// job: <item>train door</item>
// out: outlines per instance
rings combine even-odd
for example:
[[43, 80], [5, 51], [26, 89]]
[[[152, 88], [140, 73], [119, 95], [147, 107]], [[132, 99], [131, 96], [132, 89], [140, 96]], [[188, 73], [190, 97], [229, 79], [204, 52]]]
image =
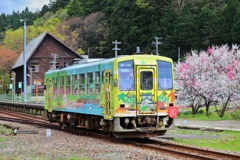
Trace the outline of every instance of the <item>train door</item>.
[[136, 77], [137, 83], [136, 89], [137, 101], [137, 111], [136, 109], [137, 115], [147, 114], [154, 115], [158, 114], [157, 113], [157, 108], [156, 110], [157, 104], [156, 106], [157, 98], [157, 71], [156, 66], [138, 66], [136, 67], [137, 73]]
[[111, 116], [111, 108], [110, 108], [111, 106], [110, 101], [111, 89], [111, 85], [110, 78], [111, 72], [110, 70], [106, 70], [105, 69], [103, 78], [104, 92], [104, 97], [103, 97], [105, 100], [104, 108], [105, 107], [104, 111], [105, 119], [109, 119], [113, 118]]

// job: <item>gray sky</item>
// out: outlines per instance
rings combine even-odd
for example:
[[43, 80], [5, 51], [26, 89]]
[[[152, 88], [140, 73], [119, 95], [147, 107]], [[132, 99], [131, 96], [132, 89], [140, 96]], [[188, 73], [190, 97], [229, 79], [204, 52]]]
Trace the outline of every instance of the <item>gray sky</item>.
[[35, 12], [37, 8], [38, 9], [41, 10], [44, 4], [48, 5], [49, 4], [49, 0], [0, 0], [0, 14], [4, 13], [7, 14], [12, 14], [13, 10], [16, 12], [19, 11], [21, 13], [27, 6], [29, 10], [30, 11]]

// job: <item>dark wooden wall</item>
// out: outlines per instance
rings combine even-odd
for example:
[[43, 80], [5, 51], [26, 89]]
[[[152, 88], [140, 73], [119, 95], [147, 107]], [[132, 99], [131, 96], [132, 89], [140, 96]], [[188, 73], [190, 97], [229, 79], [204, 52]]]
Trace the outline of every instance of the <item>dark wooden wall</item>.
[[[36, 50], [34, 52], [31, 57], [27, 60], [27, 72], [30, 76], [30, 71], [28, 68], [30, 68], [32, 64], [39, 64], [39, 72], [32, 72], [32, 83], [37, 79], [41, 80], [41, 85], [37, 87], [39, 88], [38, 93], [43, 93], [44, 81], [44, 75], [46, 71], [50, 70], [51, 66], [51, 62], [53, 61], [53, 56], [50, 54], [57, 54], [59, 58], [57, 60], [58, 64], [59, 62], [59, 67], [62, 68], [64, 67], [65, 63], [68, 63], [68, 65], [72, 65], [73, 63], [73, 59], [81, 57], [78, 55], [70, 49], [57, 40], [51, 36], [47, 34]], [[15, 84], [16, 88], [16, 92], [18, 95], [21, 91], [22, 90], [18, 88], [18, 83], [19, 81], [23, 82], [23, 66], [15, 69], [14, 71], [16, 74], [16, 82]], [[30, 84], [30, 79], [27, 75], [27, 84]], [[34, 89], [32, 89], [32, 93], [34, 93], [37, 91]]]

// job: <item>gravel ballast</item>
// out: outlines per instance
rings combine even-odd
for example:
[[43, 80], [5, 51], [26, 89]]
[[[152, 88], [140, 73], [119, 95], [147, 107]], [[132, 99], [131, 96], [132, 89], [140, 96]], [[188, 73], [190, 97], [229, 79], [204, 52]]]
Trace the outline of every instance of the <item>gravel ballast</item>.
[[9, 122], [4, 122], [0, 121], [1, 124], [9, 124], [20, 127], [19, 132], [15, 135], [8, 135], [1, 133], [0, 136], [0, 159], [7, 160], [15, 159], [18, 160], [30, 160], [37, 159], [35, 160], [48, 159], [46, 160], [70, 159], [99, 160], [159, 160], [176, 159], [176, 157], [172, 157], [171, 155], [149, 150], [142, 149], [131, 145], [118, 144], [114, 142], [105, 141], [101, 139], [85, 136], [79, 136], [63, 132], [64, 131], [51, 130], [51, 137], [49, 138], [46, 137], [46, 128], [37, 128], [34, 126], [15, 123]]

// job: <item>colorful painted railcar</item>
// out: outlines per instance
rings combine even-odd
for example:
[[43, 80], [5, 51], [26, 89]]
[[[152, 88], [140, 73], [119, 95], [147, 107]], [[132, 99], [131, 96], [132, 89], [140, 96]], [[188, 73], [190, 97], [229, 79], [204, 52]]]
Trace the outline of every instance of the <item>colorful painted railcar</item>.
[[78, 64], [64, 68], [46, 72], [44, 80], [45, 86], [45, 102], [44, 106], [48, 113], [49, 120], [58, 122], [63, 125], [74, 127], [79, 127], [89, 129], [98, 129], [111, 134], [118, 138], [147, 138], [155, 136], [164, 135], [167, 130], [174, 128], [173, 120], [179, 112], [175, 106], [175, 91], [173, 81], [174, 77], [173, 73], [173, 63], [171, 59], [166, 57], [151, 55], [131, 55], [129, 56], [122, 56], [114, 58], [101, 60], [93, 62], [81, 62]]

